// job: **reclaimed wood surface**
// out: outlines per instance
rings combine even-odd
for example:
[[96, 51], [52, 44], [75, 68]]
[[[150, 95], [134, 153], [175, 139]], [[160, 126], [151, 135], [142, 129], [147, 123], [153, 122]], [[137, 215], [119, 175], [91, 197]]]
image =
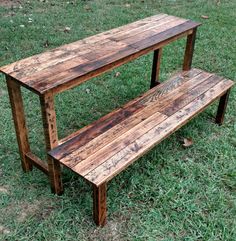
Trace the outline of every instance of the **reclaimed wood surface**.
[[15, 127], [16, 135], [20, 154], [21, 158], [22, 169], [26, 172], [31, 171], [32, 169], [32, 165], [30, 161], [26, 159], [26, 154], [30, 151], [30, 147], [28, 137], [28, 133], [25, 116], [24, 111], [23, 101], [21, 92], [20, 85], [16, 82], [10, 77], [6, 77], [7, 82], [8, 92], [10, 101], [13, 119]]
[[93, 216], [95, 223], [99, 226], [103, 226], [106, 224], [107, 218], [107, 214], [106, 195], [106, 191], [107, 187], [106, 182], [98, 187], [94, 185], [93, 186]]
[[190, 70], [191, 68], [193, 55], [195, 42], [196, 36], [196, 34], [197, 28], [194, 29], [192, 34], [188, 35], [187, 40], [185, 51], [184, 59], [183, 64], [183, 70], [186, 71]]
[[112, 178], [119, 173], [158, 143], [181, 127], [210, 104], [229, 90], [234, 85], [232, 81], [198, 69], [193, 69], [189, 71], [183, 71], [177, 74], [165, 82], [151, 89], [143, 95], [128, 103], [124, 106], [105, 116], [79, 131], [76, 136], [49, 152], [50, 156], [80, 175], [98, 187]]
[[170, 42], [182, 36], [191, 34], [193, 30], [201, 24], [192, 21], [164, 14], [160, 14], [117, 28], [113, 29], [85, 39], [69, 44], [60, 47], [16, 62], [0, 68], [0, 71], [13, 78], [21, 84], [40, 95], [49, 92], [57, 93], [77, 85], [91, 78], [111, 69], [136, 58], [153, 50], [157, 49]]
[[152, 72], [151, 79], [150, 88], [152, 88], [159, 84], [160, 84], [159, 78], [160, 72], [160, 67], [162, 52], [162, 48], [160, 49], [158, 49], [154, 51], [153, 60]]
[[[47, 152], [58, 146], [58, 138], [56, 120], [56, 116], [54, 104], [54, 98], [51, 92], [40, 97], [41, 111], [43, 124], [44, 134], [45, 139], [46, 149]], [[62, 194], [63, 192], [63, 187], [62, 183], [61, 176], [60, 164], [52, 159], [49, 155], [47, 160], [48, 164], [48, 170], [49, 178], [51, 185], [52, 192], [58, 194]]]
[[230, 90], [229, 90], [223, 95], [222, 95], [220, 99], [218, 108], [216, 117], [215, 122], [220, 125], [224, 124], [223, 123], [226, 110], [227, 105], [230, 92]]

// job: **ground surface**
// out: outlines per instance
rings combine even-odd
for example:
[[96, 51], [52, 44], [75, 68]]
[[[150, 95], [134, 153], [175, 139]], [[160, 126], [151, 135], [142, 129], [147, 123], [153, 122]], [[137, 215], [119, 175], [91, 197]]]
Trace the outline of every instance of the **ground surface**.
[[[213, 122], [216, 105], [211, 107], [197, 118], [159, 145], [120, 175], [109, 183], [108, 198], [108, 224], [104, 229], [96, 228], [92, 221], [91, 214], [92, 207], [91, 188], [82, 180], [67, 170], [63, 169], [63, 180], [65, 187], [65, 194], [60, 197], [50, 194], [48, 182], [44, 175], [36, 170], [29, 174], [22, 174], [4, 77], [0, 75], [0, 202], [0, 240], [147, 240], [236, 240], [236, 112], [236, 89], [232, 91], [224, 127], [218, 127]], [[201, 21], [204, 25], [199, 29], [193, 65], [236, 80], [236, 60], [235, 49], [236, 37], [235, 14], [236, 2], [232, 0], [218, 1], [208, 0], [186, 1], [182, 0], [152, 1], [131, 0], [57, 1], [20, 1], [0, 1], [0, 66], [22, 58], [123, 24], [161, 12]], [[148, 89], [152, 56], [148, 55], [85, 84], [80, 87], [57, 96], [59, 135], [63, 136], [87, 124], [105, 114]], [[27, 91], [24, 92], [30, 136], [34, 151], [43, 157], [44, 151], [38, 99]], [[176, 66], [180, 67], [183, 51], [184, 41], [180, 41], [164, 49], [162, 68], [162, 79], [166, 79]], [[182, 145], [183, 138], [192, 138], [194, 144], [185, 150]]]

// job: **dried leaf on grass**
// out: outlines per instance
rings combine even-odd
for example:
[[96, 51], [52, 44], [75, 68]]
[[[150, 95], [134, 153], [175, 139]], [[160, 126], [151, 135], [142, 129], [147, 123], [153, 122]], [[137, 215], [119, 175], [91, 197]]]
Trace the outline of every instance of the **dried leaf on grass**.
[[116, 77], [120, 76], [121, 73], [120, 72], [116, 72], [115, 74], [115, 78]]
[[65, 27], [64, 30], [65, 33], [69, 33], [71, 30], [71, 28], [69, 27]]
[[46, 40], [43, 45], [45, 48], [49, 47], [49, 45], [50, 45], [48, 40]]
[[183, 140], [183, 144], [182, 144], [184, 148], [185, 148], [189, 147], [193, 145], [193, 141], [192, 138], [184, 138]]

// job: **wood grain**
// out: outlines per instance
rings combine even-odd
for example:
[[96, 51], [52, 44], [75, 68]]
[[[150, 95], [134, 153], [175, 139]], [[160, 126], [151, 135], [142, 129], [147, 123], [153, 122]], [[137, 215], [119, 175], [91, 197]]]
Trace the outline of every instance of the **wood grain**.
[[224, 118], [228, 102], [229, 95], [230, 93], [230, 88], [226, 93], [222, 95], [220, 99], [219, 104], [217, 111], [217, 113], [215, 121], [217, 124], [222, 125], [224, 121]]
[[93, 215], [95, 223], [99, 226], [104, 226], [106, 223], [107, 217], [106, 196], [106, 183], [103, 183], [103, 184], [97, 187], [98, 186], [93, 185]]
[[[83, 131], [78, 134], [79, 138], [75, 137], [62, 145], [63, 149], [59, 147], [48, 153], [54, 158], [89, 181], [98, 186], [107, 181], [124, 169], [151, 148], [186, 123], [205, 108], [217, 98], [224, 94], [228, 89], [232, 87], [233, 82], [204, 71], [196, 69], [188, 71], [184, 71], [173, 76], [170, 80], [159, 85], [150, 90], [118, 110], [114, 111], [114, 114], [110, 113], [107, 118], [103, 117], [101, 121], [104, 131], [98, 127], [98, 131], [95, 127], [99, 125], [100, 119], [95, 124], [84, 130], [85, 134], [83, 138]], [[112, 116], [111, 124], [121, 112], [119, 112], [132, 107], [132, 111], [128, 116], [113, 124], [109, 128], [105, 127], [106, 120]], [[92, 136], [94, 131], [99, 134]], [[89, 132], [90, 127], [92, 131]]]
[[133, 163], [136, 159], [143, 155], [155, 145], [168, 136], [181, 127], [205, 108], [210, 104], [218, 97], [220, 92], [225, 91], [232, 86], [232, 83], [227, 80], [224, 80], [200, 96], [189, 104], [149, 131], [129, 145], [113, 156], [105, 161], [102, 165], [98, 165], [95, 169], [86, 175], [85, 178], [96, 185], [100, 185], [104, 182], [108, 181], [123, 170], [128, 166]]
[[49, 64], [53, 61], [62, 59], [66, 56], [70, 57], [74, 57], [76, 53], [81, 50], [85, 50], [85, 48], [88, 44], [93, 46], [100, 42], [104, 43], [105, 41], [109, 40], [108, 37], [117, 34], [129, 31], [131, 29], [135, 29], [139, 27], [162, 18], [168, 16], [167, 14], [157, 14], [159, 15], [152, 16], [117, 28], [100, 33], [72, 43], [63, 45], [59, 47], [40, 54], [35, 55], [19, 61], [13, 63], [6, 66], [1, 67], [0, 71], [10, 74], [14, 72], [19, 72], [25, 69], [30, 68], [38, 68], [37, 66], [42, 64], [49, 63]]
[[195, 42], [196, 37], [196, 33], [197, 29], [196, 27], [194, 30], [193, 28], [193, 33], [187, 36], [187, 41], [185, 51], [183, 66], [183, 70], [187, 71], [191, 69], [193, 55]]
[[40, 95], [48, 92], [57, 93], [78, 85], [89, 79], [112, 69], [139, 57], [168, 43], [181, 37], [191, 33], [192, 29], [197, 27], [200, 24], [191, 21], [164, 14], [160, 14], [109, 31], [69, 44], [60, 47], [32, 57], [18, 61], [12, 64], [5, 66], [0, 69], [3, 73], [8, 74], [22, 85]]
[[[46, 151], [50, 151], [50, 150], [58, 145], [58, 139], [56, 121], [56, 116], [54, 104], [54, 99], [52, 94], [47, 94], [49, 95], [44, 95], [40, 97], [41, 109], [43, 124], [44, 130], [44, 134], [46, 146]], [[49, 155], [47, 160], [48, 162], [49, 177], [51, 185], [52, 192], [58, 194], [62, 194], [63, 192], [63, 188], [62, 184], [61, 177], [60, 163], [56, 160], [52, 159]]]
[[13, 119], [15, 127], [16, 135], [20, 154], [21, 158], [22, 169], [26, 172], [31, 171], [32, 169], [32, 165], [27, 159], [25, 155], [29, 152], [30, 152], [30, 147], [28, 138], [28, 134], [25, 117], [23, 103], [20, 87], [20, 85], [14, 81], [11, 77], [7, 76], [6, 79], [7, 83], [8, 91], [11, 107]]
[[44, 160], [42, 160], [35, 155], [31, 152], [29, 152], [25, 155], [27, 160], [33, 165], [39, 169], [44, 173], [47, 175], [49, 175], [49, 172], [47, 164], [42, 161]]
[[151, 81], [150, 88], [152, 88], [161, 83], [159, 81], [160, 67], [162, 52], [162, 48], [159, 49], [158, 49], [154, 51], [153, 62], [152, 70]]
[[[199, 69], [194, 69], [183, 75], [177, 74], [168, 81], [163, 82], [161, 85], [145, 93], [141, 96], [131, 101], [122, 107], [110, 113], [75, 133], [70, 137], [65, 139], [66, 143], [62, 145], [50, 152], [56, 159], [61, 159], [65, 156], [67, 156], [74, 151], [79, 149], [79, 152], [75, 153], [79, 159], [79, 153], [86, 148], [88, 152], [93, 153], [91, 152], [97, 149], [94, 147], [101, 148], [101, 138], [103, 144], [105, 139], [114, 137], [114, 139], [124, 132], [127, 129], [137, 124], [152, 114], [167, 103], [172, 101], [184, 93], [180, 90], [186, 88], [190, 85], [193, 87], [210, 76], [209, 74], [203, 73]], [[142, 109], [146, 108], [146, 110]]]

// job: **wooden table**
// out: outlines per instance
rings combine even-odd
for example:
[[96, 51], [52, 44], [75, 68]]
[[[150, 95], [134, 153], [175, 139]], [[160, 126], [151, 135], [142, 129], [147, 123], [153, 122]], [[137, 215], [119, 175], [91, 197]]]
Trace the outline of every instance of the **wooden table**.
[[53, 193], [58, 193], [61, 188], [60, 165], [55, 163], [48, 157], [47, 164], [31, 152], [28, 136], [21, 92], [21, 87], [25, 87], [39, 96], [40, 100], [46, 147], [47, 152], [62, 143], [72, 138], [76, 133], [73, 134], [61, 140], [58, 140], [56, 120], [56, 115], [54, 105], [54, 96], [59, 93], [79, 85], [88, 80], [103, 73], [148, 53], [154, 51], [153, 65], [152, 70], [151, 87], [155, 86], [159, 83], [158, 79], [162, 47], [177, 39], [187, 36], [187, 41], [184, 59], [183, 70], [189, 70], [191, 67], [196, 31], [199, 23], [165, 14], [159, 14], [97, 35], [69, 44], [60, 47], [16, 62], [8, 65], [1, 68], [0, 71], [6, 75], [7, 84], [11, 105], [15, 127], [22, 163], [22, 167], [25, 172], [32, 171], [32, 164], [49, 176]]

